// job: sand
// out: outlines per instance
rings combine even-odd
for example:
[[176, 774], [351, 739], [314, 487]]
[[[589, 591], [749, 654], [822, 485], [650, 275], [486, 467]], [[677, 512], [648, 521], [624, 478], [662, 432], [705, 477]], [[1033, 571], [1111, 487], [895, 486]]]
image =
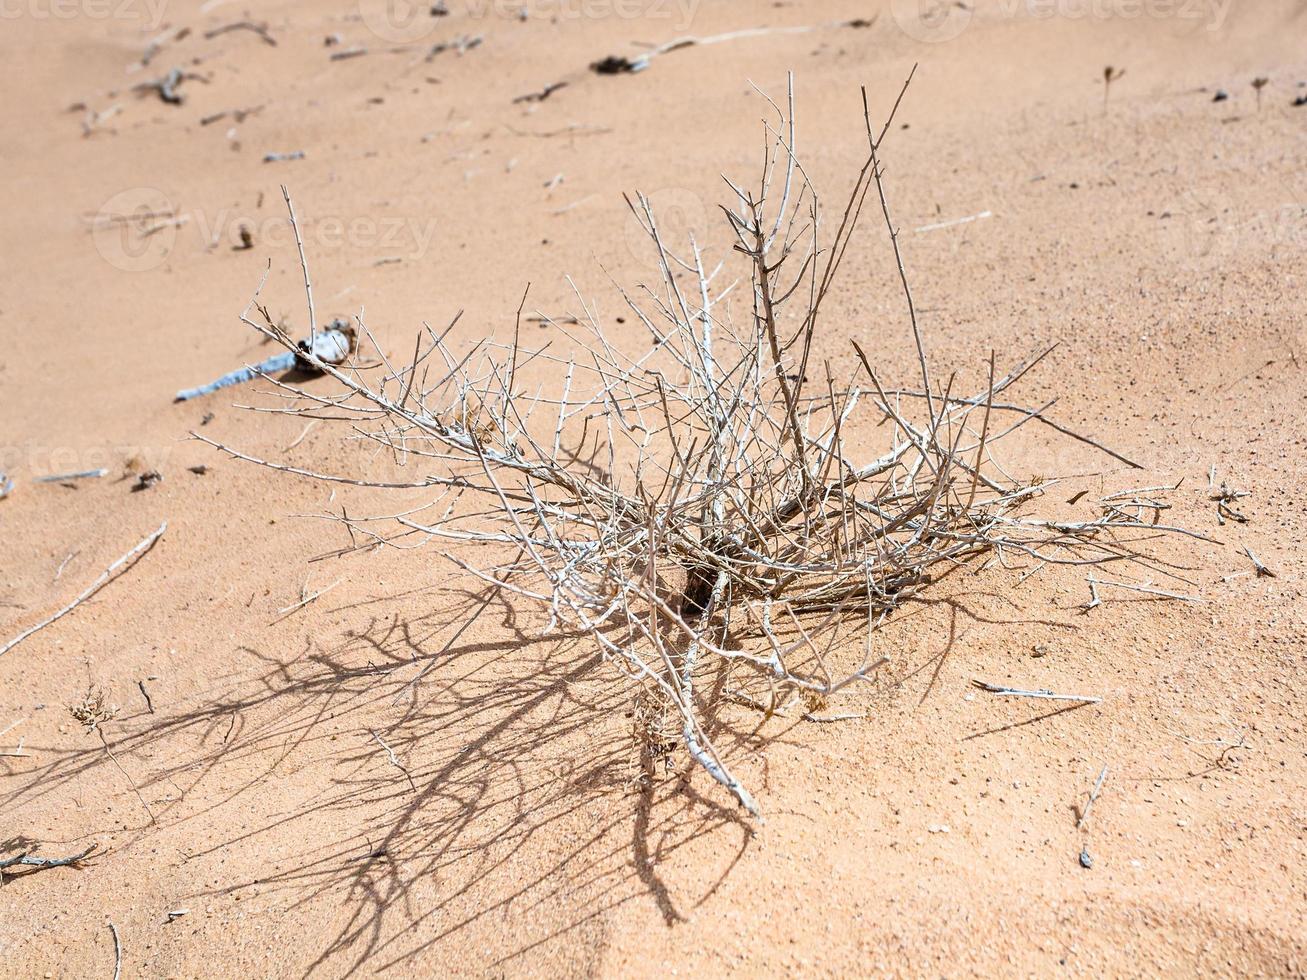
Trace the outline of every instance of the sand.
[[[1302, 975], [1307, 970], [1303, 601], [1307, 320], [1301, 296], [1307, 213], [1304, 155], [1304, 4], [959, 4], [924, 22], [910, 4], [697, 2], [494, 5], [450, 0], [448, 16], [385, 23], [379, 3], [48, 3], [5, 6], [0, 201], [0, 464], [17, 486], [1, 504], [0, 643], [57, 609], [165, 519], [163, 540], [93, 599], [0, 658], [2, 856], [99, 851], [80, 866], [9, 875], [0, 896], [0, 972], [13, 976], [112, 976], [116, 926], [124, 976], [458, 975]], [[885, 149], [888, 183], [933, 365], [975, 381], [993, 349], [1003, 365], [1057, 342], [1022, 397], [1146, 465], [1140, 472], [1047, 432], [1023, 437], [1006, 456], [1018, 473], [1066, 476], [1059, 493], [1178, 483], [1167, 518], [1219, 540], [1167, 539], [1160, 553], [1187, 566], [1195, 604], [1120, 592], [1086, 615], [1083, 571], [1049, 569], [1025, 581], [1001, 569], [953, 578], [885, 629], [888, 672], [839, 704], [867, 717], [829, 726], [735, 714], [730, 759], [758, 796], [766, 820], [747, 820], [701, 772], [639, 789], [625, 697], [584, 646], [539, 640], [539, 617], [498, 600], [483, 604], [434, 547], [311, 560], [349, 544], [344, 529], [311, 516], [398, 502], [257, 469], [188, 438], [191, 430], [289, 464], [365, 472], [371, 458], [344, 429], [234, 408], [276, 401], [265, 383], [178, 405], [171, 394], [272, 352], [236, 320], [270, 262], [263, 301], [296, 332], [307, 327], [300, 271], [277, 185], [290, 185], [304, 227], [320, 317], [358, 313], [396, 358], [410, 351], [414, 330], [464, 311], [454, 342], [507, 331], [527, 281], [535, 310], [576, 311], [568, 274], [622, 339], [616, 290], [653, 274], [620, 194], [643, 189], [677, 230], [724, 249], [720, 174], [753, 177], [766, 106], [749, 83], [777, 96], [795, 71], [801, 154], [832, 200], [846, 192], [862, 154], [859, 84], [882, 117], [914, 62], [918, 72]], [[893, 382], [910, 382], [915, 362], [884, 230], [865, 224], [829, 304], [821, 354], [845, 362], [856, 337]], [[680, 35], [822, 25], [668, 52], [639, 74], [597, 76], [586, 65]], [[981, 693], [972, 679], [1102, 696], [1080, 708]], [[90, 684], [121, 708], [97, 737], [68, 714]], [[187, 73], [179, 106], [131, 89], [176, 67]], [[1219, 524], [1207, 483], [1238, 486], [1246, 522]], [[104, 466], [110, 474], [67, 488], [35, 477]], [[1105, 766], [1109, 774], [1083, 827], [1076, 815]], [[151, 38], [190, 27], [134, 71]], [[247, 29], [204, 35], [250, 16], [277, 44]], [[1103, 102], [1104, 66], [1126, 69]], [[164, 479], [135, 493], [136, 475], [152, 469]], [[329, 592], [288, 616], [278, 612], [331, 585]], [[513, 100], [565, 80], [541, 102]], [[1274, 573], [1255, 576], [1247, 547]], [[389, 764], [380, 736], [413, 777]]]

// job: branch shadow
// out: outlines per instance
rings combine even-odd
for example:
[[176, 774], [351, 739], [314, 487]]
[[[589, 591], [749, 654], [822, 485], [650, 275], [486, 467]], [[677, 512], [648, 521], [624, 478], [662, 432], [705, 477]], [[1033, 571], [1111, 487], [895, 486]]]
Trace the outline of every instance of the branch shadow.
[[[490, 967], [504, 967], [542, 945], [584, 932], [588, 945], [601, 950], [606, 915], [629, 901], [651, 901], [669, 926], [684, 920], [685, 903], [699, 904], [717, 889], [748, 846], [752, 833], [734, 809], [697, 790], [682, 776], [642, 784], [629, 728], [630, 694], [586, 638], [574, 635], [532, 638], [501, 591], [448, 590], [457, 600], [429, 603], [440, 611], [415, 617], [359, 610], [362, 625], [328, 649], [310, 638], [289, 658], [244, 645], [241, 664], [220, 684], [182, 705], [117, 718], [103, 729], [110, 749], [132, 772], [162, 826], [172, 829], [193, 823], [206, 846], [185, 853], [185, 863], [255, 856], [229, 865], [264, 869], [193, 893], [190, 901], [229, 895], [256, 884], [282, 908], [324, 910], [332, 921], [330, 941], [312, 951], [305, 974], [410, 969], [421, 954], [461, 933], [493, 929], [501, 916], [563, 906], [568, 914], [502, 942]], [[79, 778], [110, 763], [97, 738], [80, 747], [32, 746], [42, 765], [9, 777], [3, 799], [9, 811], [73, 788]], [[714, 836], [720, 858], [705, 889], [679, 896], [659, 875], [658, 866], [687, 844]], [[325, 770], [327, 777], [297, 782], [307, 797], [281, 810], [263, 798], [291, 766]], [[118, 851], [158, 833], [143, 813]], [[396, 769], [378, 737], [408, 773]]]

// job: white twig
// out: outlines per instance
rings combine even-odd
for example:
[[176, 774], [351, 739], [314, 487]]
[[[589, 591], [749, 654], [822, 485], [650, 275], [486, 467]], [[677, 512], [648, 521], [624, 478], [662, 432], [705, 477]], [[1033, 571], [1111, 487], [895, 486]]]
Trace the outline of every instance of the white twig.
[[405, 776], [409, 783], [411, 790], [416, 793], [416, 786], [409, 769], [400, 763], [395, 753], [376, 731], [369, 729], [371, 735], [386, 753], [390, 764], [401, 771]]
[[1062, 694], [1058, 694], [1048, 690], [1024, 690], [990, 684], [979, 680], [973, 680], [974, 685], [987, 692], [1000, 695], [1071, 701], [1087, 703], [1098, 703], [1102, 701], [1102, 697]]
[[104, 468], [90, 470], [50, 475], [35, 478], [34, 482], [43, 483], [58, 483], [75, 481], [81, 479], [90, 479], [104, 477], [109, 471]]
[[992, 211], [986, 210], [979, 213], [956, 219], [920, 226], [915, 229], [915, 233], [920, 233], [944, 229], [972, 222], [978, 220], [992, 217]]
[[117, 571], [137, 556], [149, 550], [165, 531], [168, 525], [165, 520], [159, 528], [114, 562], [84, 591], [70, 603], [51, 616], [24, 631], [0, 648], [0, 655], [4, 654], [32, 635], [50, 625], [70, 612], [109, 582]]
[[1104, 766], [1101, 771], [1077, 822], [1077, 829], [1083, 826], [1108, 774], [1108, 767]]
[[338, 580], [318, 591], [310, 595], [305, 596], [298, 602], [278, 610], [279, 618], [283, 618], [288, 615], [302, 608], [333, 589], [343, 581], [343, 578]]

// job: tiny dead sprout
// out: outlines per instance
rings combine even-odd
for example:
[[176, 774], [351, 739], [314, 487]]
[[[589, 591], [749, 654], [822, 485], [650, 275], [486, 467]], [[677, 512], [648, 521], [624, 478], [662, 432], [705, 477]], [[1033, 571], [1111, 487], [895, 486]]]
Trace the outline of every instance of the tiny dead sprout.
[[90, 684], [80, 702], [68, 705], [69, 714], [81, 725], [87, 734], [94, 734], [98, 737], [107, 756], [127, 780], [148, 816], [151, 823], [157, 822], [152, 810], [142, 794], [136, 782], [123, 766], [110, 747], [102, 727], [114, 719], [120, 710], [118, 705], [108, 703], [107, 693], [101, 688]]
[[668, 702], [657, 689], [643, 686], [637, 690], [630, 715], [633, 740], [638, 748], [642, 782], [650, 783], [672, 770], [676, 749], [681, 743], [680, 728]]
[[69, 714], [90, 734], [98, 733], [101, 725], [115, 718], [119, 711], [119, 706], [108, 704], [106, 692], [102, 689], [91, 685], [78, 703], [68, 705]]
[[1103, 101], [1103, 111], [1106, 113], [1108, 106], [1111, 85], [1125, 74], [1125, 69], [1117, 68], [1110, 66], [1106, 66], [1103, 71], [1103, 84], [1104, 88]]
[[[259, 459], [192, 432], [193, 437], [257, 465], [335, 483], [430, 493], [424, 506], [369, 517], [322, 515], [349, 528], [351, 548], [440, 541], [456, 566], [512, 600], [541, 609], [545, 633], [565, 629], [589, 637], [613, 676], [632, 691], [635, 734], [651, 767], [664, 764], [674, 743], [753, 815], [759, 806], [713, 741], [708, 722], [725, 703], [762, 706], [767, 718], [799, 700], [805, 721], [832, 721], [861, 716], [814, 714], [838, 694], [871, 679], [884, 663], [875, 632], [892, 613], [952, 570], [982, 561], [1081, 566], [1142, 559], [1139, 542], [1166, 531], [1146, 504], [1118, 504], [1090, 521], [1059, 520], [1053, 500], [997, 463], [994, 444], [1027, 423], [1042, 424], [1133, 466], [1139, 465], [1006, 395], [1049, 351], [1000, 374], [991, 355], [968, 395], [954, 376], [941, 385], [932, 376], [883, 182], [881, 146], [907, 89], [906, 82], [882, 126], [874, 130], [863, 92], [864, 158], [831, 223], [797, 155], [793, 91], [766, 124], [761, 177], [750, 186], [726, 179], [728, 247], [715, 262], [694, 239], [681, 251], [665, 240], [646, 197], [627, 201], [659, 269], [655, 282], [632, 293], [616, 285], [645, 341], [608, 336], [585, 300], [574, 325], [555, 319], [552, 344], [533, 350], [521, 345], [521, 306], [510, 343], [484, 337], [460, 351], [444, 331], [422, 326], [409, 363], [391, 364], [359, 316], [358, 327], [385, 366], [379, 377], [352, 361], [312, 364], [339, 387], [325, 392], [276, 381], [283, 405], [263, 410], [336, 421], [420, 473], [396, 482], [315, 471]], [[867, 201], [883, 220], [904, 299], [919, 376], [910, 388], [887, 389], [875, 371], [884, 337], [867, 335], [839, 360], [823, 342], [829, 297]], [[265, 337], [289, 347], [286, 334], [250, 316], [258, 291], [241, 320]], [[301, 252], [302, 271], [313, 324], [311, 280]]]
[[800, 693], [800, 699], [806, 714], [817, 714], [826, 710], [829, 705], [829, 698], [823, 691], [812, 689], [803, 689]]
[[1251, 84], [1255, 91], [1256, 98], [1257, 110], [1260, 114], [1262, 107], [1262, 91], [1269, 81], [1267, 77], [1260, 76], [1253, 79]]

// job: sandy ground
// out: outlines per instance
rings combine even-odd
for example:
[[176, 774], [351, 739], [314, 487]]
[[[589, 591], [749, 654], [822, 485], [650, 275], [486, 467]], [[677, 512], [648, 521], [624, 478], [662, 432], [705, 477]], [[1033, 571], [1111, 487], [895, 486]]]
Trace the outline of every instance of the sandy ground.
[[[91, 601], [0, 658], [0, 856], [99, 851], [79, 867], [8, 876], [0, 896], [0, 972], [14, 976], [111, 976], [117, 927], [124, 976], [1057, 974], [1302, 976], [1307, 969], [1304, 510], [1307, 207], [1304, 3], [979, 3], [918, 18], [914, 4], [695, 1], [500, 5], [450, 0], [448, 16], [387, 21], [383, 4], [15, 0], [2, 8], [0, 465], [17, 483], [1, 507], [0, 641], [56, 610], [165, 519], [161, 542]], [[1066, 494], [1182, 481], [1168, 517], [1221, 542], [1168, 541], [1201, 605], [1120, 593], [1086, 616], [1084, 574], [993, 570], [950, 579], [884, 631], [889, 671], [840, 705], [868, 717], [825, 727], [730, 714], [723, 744], [765, 808], [765, 824], [743, 819], [701, 773], [638, 792], [624, 698], [583, 645], [539, 641], [535, 616], [478, 597], [434, 549], [311, 561], [348, 543], [343, 529], [308, 516], [373, 499], [235, 462], [186, 436], [194, 428], [263, 457], [345, 471], [371, 464], [342, 430], [279, 417], [232, 407], [270, 401], [266, 385], [176, 406], [170, 395], [266, 352], [236, 318], [271, 260], [264, 300], [295, 330], [306, 327], [299, 268], [277, 185], [293, 188], [323, 316], [365, 313], [382, 346], [403, 357], [417, 326], [465, 311], [455, 342], [508, 330], [523, 288], [549, 314], [577, 309], [568, 274], [619, 333], [614, 286], [651, 276], [620, 193], [643, 189], [677, 229], [724, 249], [720, 175], [753, 176], [765, 106], [749, 82], [777, 95], [796, 72], [801, 152], [820, 186], [843, 195], [861, 158], [859, 84], [882, 116], [914, 61], [921, 64], [886, 149], [890, 189], [933, 363], [975, 381], [992, 348], [1004, 364], [1058, 341], [1023, 396], [1147, 465], [1134, 472], [1082, 445], [1031, 435], [1008, 457], [1020, 474], [1067, 475]], [[821, 355], [845, 361], [856, 337], [896, 381], [915, 367], [888, 244], [868, 222], [832, 299]], [[806, 25], [820, 28], [673, 51], [636, 76], [597, 77], [589, 62], [681, 35]], [[1102, 695], [1076, 709], [978, 693], [971, 679]], [[94, 683], [121, 709], [99, 741], [66, 711]], [[1242, 490], [1246, 524], [1217, 525], [1210, 469]], [[179, 107], [131, 89], [176, 67], [188, 73]], [[110, 476], [69, 488], [33, 478], [102, 465]], [[1103, 766], [1110, 773], [1084, 827], [1075, 818]], [[138, 67], [149, 41], [181, 26], [191, 30]], [[205, 33], [248, 17], [267, 24], [274, 46], [250, 30]], [[482, 35], [481, 45], [424, 58], [434, 43]], [[163, 481], [138, 493], [128, 472], [153, 469]], [[413, 786], [387, 760], [374, 731], [405, 761]], [[332, 591], [290, 616], [277, 612], [327, 585]], [[1103, 67], [1124, 67], [1104, 109]], [[564, 80], [544, 102], [512, 101]], [[1248, 546], [1276, 576], [1254, 576]]]

